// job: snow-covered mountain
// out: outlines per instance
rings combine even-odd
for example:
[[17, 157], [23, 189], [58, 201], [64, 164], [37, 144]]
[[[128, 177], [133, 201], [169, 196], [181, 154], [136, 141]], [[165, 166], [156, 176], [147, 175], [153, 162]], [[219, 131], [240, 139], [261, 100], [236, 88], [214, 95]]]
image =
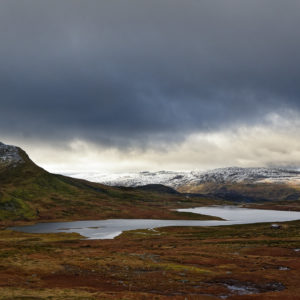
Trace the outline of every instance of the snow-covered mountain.
[[19, 151], [18, 147], [4, 144], [0, 142], [0, 164], [8, 166], [10, 165], [14, 165], [13, 166], [19, 163], [23, 162], [23, 160], [19, 153]]
[[194, 186], [209, 183], [219, 184], [236, 183], [300, 183], [300, 171], [272, 168], [247, 168], [232, 167], [228, 168], [223, 168], [215, 169], [203, 172], [198, 171], [184, 172], [161, 171], [157, 172], [141, 172], [137, 173], [115, 174], [87, 173], [76, 173], [66, 174], [73, 177], [86, 179], [92, 181], [114, 186], [123, 186], [132, 187], [150, 184], [162, 184], [177, 189], [183, 186]]
[[91, 181], [101, 183], [106, 185], [115, 186], [122, 186], [133, 187], [145, 185], [150, 184], [162, 184], [171, 187], [176, 187], [181, 185], [184, 180], [190, 180], [191, 175], [187, 172], [176, 172], [168, 171], [150, 172], [144, 171], [146, 172], [132, 173], [111, 174], [95, 173], [70, 173], [64, 174], [72, 177], [85, 179]]

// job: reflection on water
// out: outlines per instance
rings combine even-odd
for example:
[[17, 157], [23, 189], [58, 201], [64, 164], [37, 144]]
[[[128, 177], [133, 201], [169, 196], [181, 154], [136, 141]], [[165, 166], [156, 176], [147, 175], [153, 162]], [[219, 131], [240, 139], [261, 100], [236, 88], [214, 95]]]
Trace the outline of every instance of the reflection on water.
[[142, 219], [115, 219], [103, 220], [81, 221], [68, 222], [48, 223], [39, 223], [34, 225], [9, 228], [15, 230], [32, 233], [44, 233], [67, 232], [75, 232], [90, 239], [111, 239], [122, 233], [123, 231], [141, 229], [149, 229], [158, 227], [175, 226], [218, 226], [244, 224], [268, 222], [279, 222], [296, 220], [300, 219], [300, 212], [251, 209], [228, 206], [212, 206], [210, 207], [201, 207], [186, 209], [178, 209], [178, 211], [185, 212], [189, 212], [207, 215], [220, 217], [224, 219], [224, 221], [217, 221], [213, 220], [205, 221], [177, 220], [164, 220]]

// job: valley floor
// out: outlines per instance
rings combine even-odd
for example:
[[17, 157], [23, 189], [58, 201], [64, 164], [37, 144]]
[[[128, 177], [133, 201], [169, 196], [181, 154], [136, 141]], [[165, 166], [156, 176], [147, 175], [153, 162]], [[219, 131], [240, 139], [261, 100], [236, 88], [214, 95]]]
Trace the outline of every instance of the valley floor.
[[127, 232], [112, 240], [85, 240], [75, 234], [29, 234], [0, 230], [0, 299], [135, 299], [185, 299], [300, 299], [300, 221], [282, 223], [281, 229], [272, 229], [269, 224], [258, 224], [209, 228], [203, 227], [182, 227], [162, 228], [154, 230], [139, 230]]

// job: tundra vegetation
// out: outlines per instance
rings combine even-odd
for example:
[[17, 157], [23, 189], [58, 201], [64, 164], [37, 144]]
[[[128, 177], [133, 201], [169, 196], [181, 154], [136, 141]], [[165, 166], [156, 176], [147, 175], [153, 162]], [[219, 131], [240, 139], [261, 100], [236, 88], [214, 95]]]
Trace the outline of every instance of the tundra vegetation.
[[299, 282], [300, 274], [300, 221], [282, 223], [280, 229], [274, 229], [268, 224], [261, 224], [215, 227], [178, 227], [160, 228], [153, 230], [138, 230], [126, 232], [112, 240], [87, 240], [74, 233], [44, 234], [32, 234], [0, 230], [0, 299], [183, 299], [218, 299], [228, 297], [227, 299], [297, 299], [300, 292]]
[[[22, 162], [11, 165], [6, 160], [0, 166], [0, 299], [179, 299], [296, 299], [300, 293], [299, 281], [300, 275], [300, 221], [286, 222], [275, 228], [266, 223], [260, 224], [214, 227], [175, 227], [128, 231], [111, 240], [88, 240], [75, 233], [37, 234], [15, 232], [7, 229], [8, 225], [27, 224], [38, 222], [63, 221], [114, 218], [196, 219], [201, 220], [217, 218], [189, 213], [181, 213], [171, 210], [175, 208], [229, 203], [220, 198], [209, 195], [193, 197], [177, 193], [169, 189], [156, 185], [143, 188], [131, 188], [111, 187], [86, 181], [49, 173], [35, 165], [23, 151], [18, 149]], [[294, 200], [288, 201], [245, 203], [249, 207], [300, 210], [299, 201]]]

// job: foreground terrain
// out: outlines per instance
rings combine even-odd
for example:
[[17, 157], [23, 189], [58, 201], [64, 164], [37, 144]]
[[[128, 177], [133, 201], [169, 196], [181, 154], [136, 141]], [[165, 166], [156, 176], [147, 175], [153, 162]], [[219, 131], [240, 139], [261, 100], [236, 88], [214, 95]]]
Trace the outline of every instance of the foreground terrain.
[[[21, 148], [0, 144], [0, 299], [129, 299], [180, 299], [184, 300], [203, 299], [299, 299], [300, 289], [299, 283], [300, 273], [300, 221], [283, 223], [279, 229], [271, 228], [270, 224], [261, 224], [215, 227], [176, 227], [126, 232], [112, 240], [87, 240], [76, 234], [29, 234], [10, 231], [5, 228], [10, 225], [25, 224], [40, 222], [120, 218], [188, 219], [208, 220], [217, 218], [195, 214], [175, 212], [175, 208], [229, 203], [228, 200], [243, 203], [249, 207], [291, 210], [300, 210], [298, 187], [276, 184], [265, 185], [249, 183], [241, 185], [235, 182], [218, 187], [206, 185], [207, 193], [201, 195], [181, 194], [170, 188], [155, 184], [139, 187], [111, 187], [74, 178], [49, 173], [33, 163]], [[218, 193], [211, 193], [210, 188]]]
[[300, 221], [282, 223], [280, 229], [272, 229], [270, 224], [259, 224], [210, 228], [200, 227], [178, 227], [126, 232], [112, 240], [86, 240], [75, 234], [29, 234], [0, 230], [0, 299], [183, 299], [299, 299], [300, 289], [299, 283], [300, 273]]

